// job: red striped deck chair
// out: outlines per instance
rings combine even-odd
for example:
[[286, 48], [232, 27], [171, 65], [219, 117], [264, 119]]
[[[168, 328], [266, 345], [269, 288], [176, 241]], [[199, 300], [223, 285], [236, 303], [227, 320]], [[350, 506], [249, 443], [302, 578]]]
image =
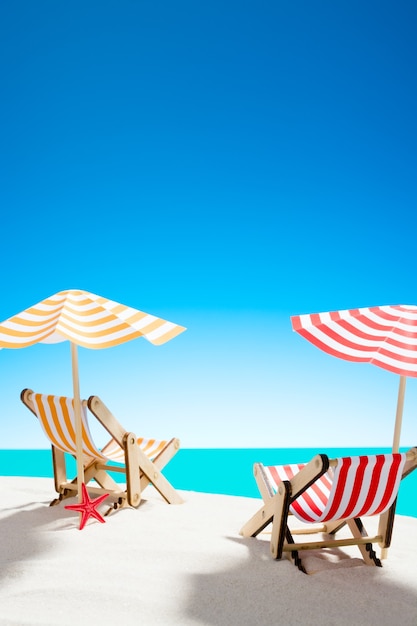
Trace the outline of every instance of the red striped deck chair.
[[[174, 438], [168, 441], [160, 441], [153, 439], [137, 438], [134, 433], [126, 431], [97, 396], [91, 396], [88, 400], [81, 403], [84, 464], [84, 482], [91, 493], [100, 494], [106, 492], [114, 503], [113, 510], [127, 505], [137, 508], [140, 503], [143, 490], [151, 483], [168, 503], [181, 504], [182, 499], [161, 471], [177, 452], [180, 445], [179, 440]], [[28, 388], [21, 392], [21, 400], [25, 405], [38, 419], [51, 445], [55, 488], [60, 497], [51, 501], [51, 505], [59, 503], [63, 499], [77, 495], [77, 479], [68, 479], [65, 454], [76, 456], [74, 403], [72, 398], [35, 393]], [[91, 435], [87, 415], [87, 408], [96, 417], [111, 437], [107, 444], [100, 450], [95, 444]], [[116, 482], [108, 472], [116, 472], [124, 474], [126, 489], [123, 483]]]
[[[240, 532], [244, 537], [255, 537], [272, 522], [270, 549], [274, 558], [281, 559], [284, 554], [293, 560], [300, 570], [307, 573], [301, 558], [303, 551], [357, 545], [366, 564], [382, 566], [381, 559], [386, 557], [386, 550], [390, 545], [394, 521], [396, 500], [401, 480], [417, 467], [417, 448], [412, 448], [407, 453], [381, 454], [329, 460], [326, 455], [318, 455], [307, 464], [279, 466], [265, 466], [257, 462], [254, 467], [255, 477], [265, 505], [243, 526]], [[368, 536], [361, 517], [379, 516], [378, 535]], [[325, 533], [319, 541], [294, 540], [295, 535], [310, 535], [315, 533]], [[334, 540], [334, 535], [344, 526], [348, 527], [351, 536]], [[289, 525], [289, 516], [294, 516], [302, 525], [296, 529]], [[378, 544], [381, 549], [381, 558], [377, 556], [373, 544]]]

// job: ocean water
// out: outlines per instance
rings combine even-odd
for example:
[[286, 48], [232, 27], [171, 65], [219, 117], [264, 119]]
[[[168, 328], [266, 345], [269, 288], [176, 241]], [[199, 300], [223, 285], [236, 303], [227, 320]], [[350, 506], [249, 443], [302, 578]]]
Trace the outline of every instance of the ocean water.
[[[390, 448], [327, 448], [319, 449], [299, 448], [279, 449], [267, 448], [257, 449], [181, 449], [165, 468], [163, 473], [175, 487], [183, 490], [259, 498], [259, 492], [253, 474], [253, 462], [261, 462], [267, 465], [307, 462], [319, 452], [326, 454], [331, 458], [354, 455], [389, 452]], [[0, 476], [12, 476], [53, 477], [50, 450], [0, 450]], [[402, 481], [397, 506], [397, 514], [417, 517], [417, 469]], [[68, 473], [72, 476], [76, 474], [75, 462], [72, 457], [68, 457]], [[113, 474], [114, 480], [120, 480], [120, 474]], [[53, 486], [51, 483], [51, 498], [54, 492]]]

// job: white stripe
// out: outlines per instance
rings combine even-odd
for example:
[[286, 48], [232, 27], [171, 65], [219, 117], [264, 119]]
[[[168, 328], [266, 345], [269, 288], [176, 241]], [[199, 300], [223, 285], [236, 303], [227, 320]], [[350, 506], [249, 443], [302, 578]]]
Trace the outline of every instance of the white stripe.
[[118, 333], [114, 332], [108, 335], [104, 336], [92, 337], [88, 335], [86, 336], [77, 333], [67, 329], [68, 328], [62, 328], [58, 324], [58, 330], [68, 339], [72, 340], [76, 343], [78, 342], [87, 344], [92, 346], [123, 339], [132, 335], [132, 330], [128, 329], [120, 330]]
[[112, 319], [102, 323], [97, 322], [92, 326], [88, 326], [81, 323], [77, 323], [77, 321], [75, 321], [73, 316], [69, 317], [65, 315], [61, 317], [57, 325], [57, 328], [64, 325], [70, 327], [74, 332], [87, 333], [87, 334], [100, 332], [104, 332], [115, 327], [120, 324], [120, 321], [116, 319]]
[[48, 336], [39, 343], [48, 344], [54, 344], [66, 341], [69, 339], [56, 331], [55, 331], [50, 335]]
[[148, 333], [145, 333], [145, 337], [150, 341], [157, 339], [168, 333], [172, 330], [178, 327], [177, 325], [170, 322], [164, 322], [166, 323], [159, 327]]
[[[389, 474], [391, 467], [390, 458], [387, 454], [385, 456], [384, 464], [381, 473], [381, 481], [376, 492], [373, 504], [370, 509], [368, 515], [372, 515], [374, 511], [378, 509], [384, 497]], [[395, 487], [388, 503], [385, 505], [384, 510], [389, 508], [396, 497], [401, 479], [402, 472], [406, 459], [406, 454], [401, 454], [402, 458], [398, 470], [395, 483]]]
[[[64, 452], [75, 453], [75, 445], [64, 424], [61, 425], [68, 442], [68, 446], [59, 434], [48, 403], [46, 395], [42, 395], [41, 400], [42, 406], [46, 417], [45, 418], [49, 427], [53, 434], [54, 439], [53, 443], [57, 442], [57, 446]], [[47, 438], [50, 440], [50, 438], [40, 412], [37, 402], [34, 402], [35, 409], [39, 420]], [[54, 405], [57, 406], [55, 398], [54, 400]], [[60, 409], [58, 406], [58, 410], [60, 413]]]
[[31, 322], [40, 323], [45, 325], [49, 323], [59, 315], [59, 309], [55, 309], [47, 313], [38, 314], [23, 312], [10, 318], [2, 323], [2, 326], [10, 326], [13, 324], [20, 326], [27, 326], [26, 322]]
[[[87, 315], [82, 315], [81, 313], [70, 311], [67, 308], [62, 311], [62, 316], [66, 319], [71, 319], [75, 323], [80, 323], [81, 326], [93, 322], [99, 322], [103, 319], [109, 318], [110, 314], [108, 311], [102, 310], [94, 313], [90, 313]], [[112, 317], [114, 323], [117, 318]]]
[[43, 342], [43, 339], [46, 338], [51, 331], [46, 331], [40, 332], [32, 333], [28, 336], [24, 337], [9, 336], [0, 332], [0, 342], [11, 344], [16, 344], [17, 346], [20, 344]]
[[[342, 468], [344, 460], [339, 458], [338, 461], [337, 466], [334, 471], [334, 478], [333, 487], [331, 490], [329, 499], [322, 514], [316, 518], [316, 521], [322, 521], [327, 515], [333, 503], [335, 494], [337, 491], [337, 484], [339, 479], [339, 475]], [[340, 519], [340, 517], [345, 511], [351, 497], [351, 489], [347, 488], [343, 493], [339, 506], [336, 512], [332, 517], [332, 519]], [[359, 466], [360, 457], [352, 457], [352, 463], [349, 469], [347, 484], [348, 487], [352, 485], [352, 480], [349, 481], [349, 477], [353, 474], [356, 475], [356, 472]]]
[[[316, 314], [320, 318], [320, 323], [331, 327], [335, 326], [339, 323], [330, 317], [332, 314], [336, 313], [340, 319], [347, 321], [352, 325], [372, 334], [375, 330], [376, 333], [381, 332], [371, 328], [362, 322], [360, 317], [366, 318], [373, 324], [377, 324], [389, 329], [397, 327], [405, 331], [410, 331], [410, 325], [402, 323], [399, 318], [409, 319], [417, 324], [417, 308], [410, 305], [405, 309], [399, 310], [389, 306], [384, 306], [378, 307], [379, 310], [392, 316], [398, 319], [387, 320], [379, 316], [376, 311], [372, 311], [368, 308], [361, 308], [356, 310], [360, 313], [354, 313], [350, 310], [345, 310], [329, 312], [324, 312]], [[298, 316], [301, 326], [307, 330], [312, 326], [317, 326], [318, 322], [313, 322], [313, 314], [306, 314]]]
[[[323, 325], [340, 337], [342, 341], [347, 340], [365, 346], [378, 346], [389, 336], [400, 342], [417, 346], [417, 337], [405, 337], [398, 332], [396, 328], [393, 329], [390, 327], [385, 331], [372, 328], [367, 326], [362, 322], [356, 318], [350, 318], [349, 322], [352, 327], [365, 334], [373, 336], [374, 338], [368, 339], [357, 335], [354, 330], [346, 329], [337, 322], [331, 322]], [[313, 336], [320, 336], [325, 344], [326, 343], [333, 340], [323, 331], [322, 326], [309, 326], [302, 327]], [[412, 331], [417, 332], [417, 323], [415, 330], [409, 326], [404, 326], [404, 330], [408, 332]]]
[[[314, 484], [314, 487], [318, 487], [321, 492], [325, 494], [325, 498], [324, 503], [320, 498], [314, 490], [313, 487], [309, 487], [297, 500], [302, 507], [306, 514], [314, 520], [320, 516], [310, 507], [306, 499], [306, 495], [311, 499], [318, 509], [319, 511], [323, 512], [330, 493], [328, 489], [324, 489], [322, 482], [320, 477]], [[299, 517], [295, 511], [294, 515], [299, 518]]]
[[[368, 462], [364, 472], [364, 475], [362, 481], [358, 498], [350, 517], [354, 518], [361, 511], [368, 496], [371, 484], [372, 484], [372, 474], [376, 464], [377, 459], [375, 455], [368, 455]], [[383, 485], [383, 489], [385, 489], [385, 485]], [[353, 481], [351, 483], [353, 486]], [[350, 473], [347, 475], [350, 476]]]
[[[156, 317], [152, 315], [147, 314], [144, 318], [137, 320], [133, 321], [129, 321], [129, 319], [128, 318], [126, 319], [127, 323], [137, 330], [141, 330], [145, 327], [149, 325], [158, 320], [163, 321]], [[131, 317], [130, 314], [128, 317]]]
[[33, 309], [31, 310], [39, 311], [41, 314], [59, 310], [64, 305], [65, 297], [57, 298], [49, 297], [46, 303], [46, 299], [29, 307], [21, 314], [26, 313], [28, 309]]
[[[314, 521], [316, 521], [317, 515], [310, 507], [308, 503], [303, 498], [304, 493], [296, 502], [301, 508], [305, 517], [299, 515], [292, 504], [290, 507], [290, 511], [295, 517], [301, 521], [305, 522], [307, 517], [311, 518]], [[322, 510], [323, 506], [321, 503], [320, 510]]]
[[[382, 320], [374, 322], [380, 325], [384, 325], [386, 329], [378, 329], [365, 323], [363, 318], [351, 317], [346, 319], [351, 327], [365, 334], [373, 336], [377, 339], [385, 338], [390, 333], [398, 335], [400, 340], [402, 336], [398, 331], [401, 330], [408, 332], [413, 328], [409, 325], [398, 322], [392, 322], [387, 323]], [[350, 336], [356, 337], [355, 330], [349, 330], [343, 327], [337, 321], [333, 321], [326, 324], [329, 328], [342, 335]], [[359, 336], [359, 341], [364, 342], [369, 341]], [[374, 323], [370, 316], [366, 316], [366, 318]], [[407, 337], [402, 340], [408, 342], [410, 338]], [[412, 342], [417, 342], [416, 338], [411, 338]]]

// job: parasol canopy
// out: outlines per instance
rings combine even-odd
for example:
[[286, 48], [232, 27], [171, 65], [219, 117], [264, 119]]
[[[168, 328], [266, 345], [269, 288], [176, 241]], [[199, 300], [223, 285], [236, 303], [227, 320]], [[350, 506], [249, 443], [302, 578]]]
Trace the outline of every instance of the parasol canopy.
[[385, 305], [295, 316], [291, 317], [292, 326], [294, 330], [317, 347], [331, 355], [350, 361], [370, 363], [399, 375], [400, 380], [393, 446], [394, 451], [398, 452], [405, 390], [406, 376], [417, 377], [417, 305]]
[[142, 336], [154, 345], [161, 345], [184, 331], [184, 327], [103, 297], [82, 290], [66, 290], [53, 295], [6, 320], [0, 324], [0, 348], [23, 348], [39, 343], [56, 343], [68, 340], [80, 346], [96, 349], [111, 347]]

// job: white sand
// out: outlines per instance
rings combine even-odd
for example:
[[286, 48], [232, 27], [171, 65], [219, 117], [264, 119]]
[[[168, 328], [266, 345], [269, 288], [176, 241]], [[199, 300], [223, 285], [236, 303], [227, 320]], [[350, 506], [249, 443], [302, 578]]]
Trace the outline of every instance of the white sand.
[[[327, 558], [310, 556], [310, 566], [316, 573], [306, 576], [287, 560], [275, 561], [269, 557], [268, 535], [243, 540], [238, 530], [260, 506], [262, 501], [249, 498], [182, 492], [185, 504], [168, 506], [150, 487], [144, 493], [144, 501], [138, 510], [126, 509], [111, 515], [103, 525], [91, 519], [81, 532], [78, 528], [78, 513], [64, 509], [63, 505], [48, 507], [54, 493], [51, 479], [0, 477], [0, 484], [0, 625], [38, 625], [44, 626], [97, 624], [112, 625], [180, 625], [203, 624], [220, 626], [317, 625], [388, 625], [417, 626], [417, 519], [397, 515], [392, 546], [383, 568], [364, 566], [357, 548], [350, 548], [355, 558], [346, 558], [346, 551]], [[371, 519], [365, 525], [372, 531]]]

